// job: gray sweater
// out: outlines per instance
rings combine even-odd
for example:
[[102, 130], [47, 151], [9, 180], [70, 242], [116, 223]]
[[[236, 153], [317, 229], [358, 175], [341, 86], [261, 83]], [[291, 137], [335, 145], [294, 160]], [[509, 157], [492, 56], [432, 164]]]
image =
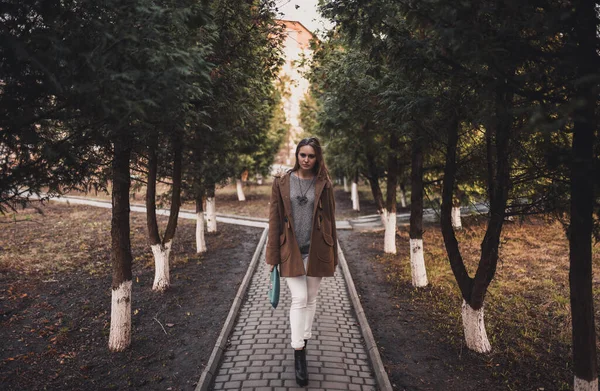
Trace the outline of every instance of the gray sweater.
[[[301, 179], [296, 176], [296, 172], [290, 175], [290, 194], [292, 209], [292, 214], [294, 225], [294, 230], [301, 254], [308, 254], [310, 246], [310, 242], [315, 195], [315, 178], [307, 179]], [[302, 206], [299, 199], [303, 194], [309, 201]]]

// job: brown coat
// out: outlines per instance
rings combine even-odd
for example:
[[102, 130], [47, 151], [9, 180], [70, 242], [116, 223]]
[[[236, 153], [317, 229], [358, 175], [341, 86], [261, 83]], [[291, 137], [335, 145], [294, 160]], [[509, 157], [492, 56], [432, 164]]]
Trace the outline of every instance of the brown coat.
[[290, 196], [290, 172], [274, 179], [271, 196], [269, 220], [269, 230], [266, 255], [266, 263], [272, 265], [280, 265], [280, 274], [284, 277], [294, 277], [304, 275], [315, 277], [332, 277], [338, 262], [336, 225], [335, 224], [335, 204], [331, 182], [324, 176], [318, 176], [315, 181], [315, 199], [310, 244], [308, 265], [306, 274], [295, 234]]

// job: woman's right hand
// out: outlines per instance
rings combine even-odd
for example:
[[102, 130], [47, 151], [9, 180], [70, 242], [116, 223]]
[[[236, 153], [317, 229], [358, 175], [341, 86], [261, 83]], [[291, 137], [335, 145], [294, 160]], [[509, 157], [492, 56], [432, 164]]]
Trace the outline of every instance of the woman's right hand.
[[269, 272], [272, 272], [274, 270], [275, 266], [276, 265], [269, 265], [270, 269], [269, 268]]

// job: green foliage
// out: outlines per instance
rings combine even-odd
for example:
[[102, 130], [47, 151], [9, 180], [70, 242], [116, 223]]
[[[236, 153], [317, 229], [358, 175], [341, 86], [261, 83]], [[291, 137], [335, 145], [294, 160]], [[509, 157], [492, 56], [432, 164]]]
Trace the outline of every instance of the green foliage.
[[[28, 0], [3, 2], [0, 34], [3, 44], [0, 48], [0, 129], [0, 208], [4, 209], [18, 200], [26, 200], [30, 192], [57, 194], [74, 187], [102, 186], [108, 177], [113, 143], [127, 143], [132, 149], [138, 170], [143, 172], [148, 147], [157, 148], [160, 161], [159, 176], [170, 176], [173, 141], [184, 142], [188, 188], [198, 177], [205, 176], [207, 182], [218, 183], [238, 172], [240, 160], [252, 160], [254, 168], [264, 171], [270, 163], [268, 156], [279, 141], [283, 130], [272, 125], [278, 100], [272, 81], [277, 73], [280, 62], [281, 27], [274, 22], [274, 2], [267, 0], [246, 2], [228, 1], [157, 0], [40, 2]], [[239, 159], [240, 152], [248, 157]]]
[[598, 77], [583, 79], [574, 72], [578, 63], [573, 56], [575, 48], [570, 40], [574, 33], [576, 7], [560, 1], [520, 4], [508, 2], [458, 2], [450, 0], [435, 0], [423, 2], [378, 0], [320, 1], [322, 12], [337, 23], [336, 35], [357, 42], [370, 58], [385, 57], [392, 81], [385, 95], [397, 104], [388, 104], [388, 113], [394, 111], [396, 118], [403, 118], [403, 127], [419, 127], [419, 133], [429, 135], [433, 149], [429, 151], [427, 177], [430, 182], [438, 182], [445, 157], [437, 151], [444, 141], [443, 123], [452, 115], [458, 114], [464, 124], [459, 146], [458, 193], [463, 202], [486, 198], [488, 177], [485, 167], [485, 142], [475, 134], [479, 131], [496, 127], [495, 95], [497, 91], [509, 91], [514, 95], [509, 111], [512, 116], [510, 158], [512, 173], [509, 200], [513, 213], [523, 214], [553, 211], [560, 213], [567, 211], [568, 201], [569, 134], [575, 100], [570, 99], [577, 83], [597, 83]]
[[264, 173], [268, 170], [280, 141], [282, 129], [272, 127], [279, 103], [279, 97], [273, 82], [281, 64], [282, 27], [274, 19], [274, 2], [265, 0], [245, 2], [229, 0], [217, 0], [210, 3], [214, 24], [215, 38], [209, 58], [214, 67], [211, 73], [211, 96], [202, 102], [202, 109], [207, 115], [206, 121], [197, 127], [195, 136], [190, 143], [191, 150], [186, 163], [187, 192], [189, 198], [197, 199], [214, 190], [214, 186], [225, 182], [232, 177], [237, 177], [245, 170]]

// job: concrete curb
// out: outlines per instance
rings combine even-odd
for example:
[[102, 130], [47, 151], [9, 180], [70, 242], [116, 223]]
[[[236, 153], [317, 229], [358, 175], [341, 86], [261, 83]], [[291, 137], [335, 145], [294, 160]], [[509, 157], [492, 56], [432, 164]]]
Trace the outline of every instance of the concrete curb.
[[376, 343], [356, 290], [349, 268], [338, 240], [338, 245], [339, 263], [342, 269], [346, 282], [349, 295], [354, 307], [357, 319], [358, 319], [362, 334], [365, 341], [367, 352], [373, 367], [375, 378], [380, 391], [392, 391], [392, 386], [390, 382], [381, 359]]
[[263, 249], [267, 240], [268, 228], [265, 228], [260, 239], [245, 276], [237, 292], [226, 320], [207, 364], [196, 386], [195, 391], [208, 391], [210, 386], [217, 371], [227, 344], [227, 341], [231, 333], [248, 287], [249, 286]]
[[[237, 216], [220, 214], [216, 214], [216, 221], [222, 223], [246, 226], [261, 228], [265, 228], [268, 227], [268, 221], [255, 218], [247, 218], [243, 216]], [[112, 203], [109, 201], [89, 199], [88, 198], [68, 196], [64, 196], [57, 198], [51, 198], [50, 201], [71, 204], [85, 205], [110, 209], [112, 208]], [[181, 209], [177, 218], [195, 220], [196, 216], [195, 212], [191, 212]], [[136, 212], [145, 213], [146, 209], [144, 205], [134, 204], [130, 204], [130, 212]], [[170, 216], [170, 210], [166, 209], [157, 209], [156, 215]]]

